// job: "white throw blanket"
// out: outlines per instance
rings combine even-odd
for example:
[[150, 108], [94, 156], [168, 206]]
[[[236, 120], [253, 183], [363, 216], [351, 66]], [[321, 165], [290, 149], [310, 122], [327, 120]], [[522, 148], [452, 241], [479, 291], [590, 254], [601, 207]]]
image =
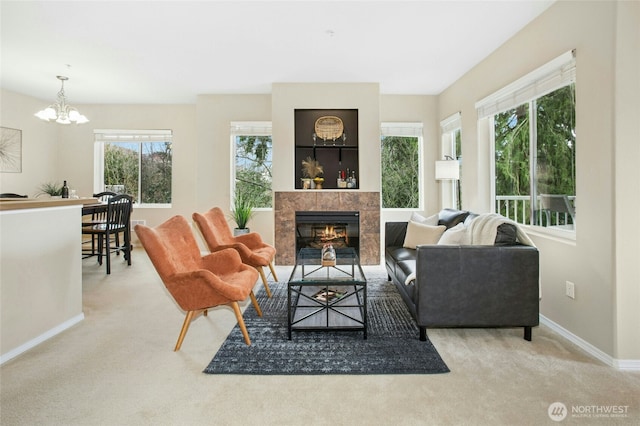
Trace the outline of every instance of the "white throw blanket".
[[493, 213], [489, 213], [485, 214], [481, 214], [472, 220], [468, 227], [468, 231], [471, 235], [471, 245], [494, 245], [497, 233], [497, 228], [504, 223], [509, 223], [514, 225], [517, 230], [517, 241], [522, 244], [535, 247], [534, 243], [524, 231], [513, 221], [501, 215]]

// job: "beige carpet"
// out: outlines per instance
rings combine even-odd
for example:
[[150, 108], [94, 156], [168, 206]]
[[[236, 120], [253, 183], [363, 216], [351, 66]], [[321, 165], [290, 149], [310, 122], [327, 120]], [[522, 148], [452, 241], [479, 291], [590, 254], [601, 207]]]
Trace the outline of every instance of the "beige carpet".
[[[369, 376], [227, 376], [209, 375], [201, 373], [235, 324], [232, 309], [219, 308], [193, 322], [180, 353], [172, 351], [184, 316], [167, 294], [143, 251], [137, 248], [133, 254], [133, 265], [129, 267], [117, 260], [109, 277], [90, 258], [83, 262], [84, 302], [85, 321], [0, 367], [0, 424], [5, 425], [313, 425], [534, 425], [555, 424], [546, 413], [551, 403], [562, 402], [571, 410], [573, 406], [629, 406], [625, 418], [572, 417], [571, 413], [561, 424], [640, 424], [640, 374], [618, 371], [601, 363], [543, 326], [534, 329], [532, 343], [522, 339], [522, 329], [431, 329], [428, 335], [451, 370], [447, 375]], [[277, 267], [280, 280], [288, 278], [291, 267]]]

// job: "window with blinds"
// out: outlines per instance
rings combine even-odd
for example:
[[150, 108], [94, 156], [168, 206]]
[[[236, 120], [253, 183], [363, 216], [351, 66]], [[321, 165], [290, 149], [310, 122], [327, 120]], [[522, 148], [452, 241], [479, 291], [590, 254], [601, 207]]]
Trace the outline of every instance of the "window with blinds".
[[172, 198], [172, 150], [173, 136], [171, 130], [122, 130], [102, 129], [94, 131], [94, 193], [105, 191], [130, 194], [134, 199], [136, 204], [144, 206], [170, 206]]
[[521, 223], [575, 233], [576, 220], [576, 130], [575, 117], [576, 53], [574, 49], [562, 55], [476, 104], [479, 120], [489, 120], [490, 140], [493, 149], [494, 197], [496, 211]]

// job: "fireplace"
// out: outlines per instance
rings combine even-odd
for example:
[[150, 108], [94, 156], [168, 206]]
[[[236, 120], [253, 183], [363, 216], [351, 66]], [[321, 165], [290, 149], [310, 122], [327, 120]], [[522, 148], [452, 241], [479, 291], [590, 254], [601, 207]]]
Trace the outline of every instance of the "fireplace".
[[[357, 223], [358, 236], [357, 240], [359, 257], [362, 265], [379, 265], [381, 261], [380, 254], [380, 193], [376, 192], [341, 190], [300, 190], [296, 191], [274, 191], [274, 241], [276, 249], [276, 264], [283, 265], [294, 265], [296, 258], [297, 235], [296, 222], [296, 212], [318, 213], [320, 214], [337, 212], [342, 213], [349, 212], [359, 214], [350, 218], [351, 223]], [[354, 235], [348, 234], [350, 244], [355, 244]]]
[[330, 243], [335, 249], [350, 247], [354, 248], [359, 254], [359, 211], [296, 211], [295, 217], [296, 235], [296, 253], [302, 248], [306, 247], [317, 248], [322, 248], [325, 244]]

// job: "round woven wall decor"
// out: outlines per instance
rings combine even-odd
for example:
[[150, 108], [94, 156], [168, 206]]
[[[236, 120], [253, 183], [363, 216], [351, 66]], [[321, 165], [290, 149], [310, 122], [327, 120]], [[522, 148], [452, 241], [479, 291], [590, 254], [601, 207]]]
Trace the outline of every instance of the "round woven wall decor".
[[315, 132], [318, 137], [325, 140], [334, 140], [339, 138], [343, 134], [344, 126], [342, 121], [339, 117], [333, 116], [324, 116], [317, 119], [315, 123]]

